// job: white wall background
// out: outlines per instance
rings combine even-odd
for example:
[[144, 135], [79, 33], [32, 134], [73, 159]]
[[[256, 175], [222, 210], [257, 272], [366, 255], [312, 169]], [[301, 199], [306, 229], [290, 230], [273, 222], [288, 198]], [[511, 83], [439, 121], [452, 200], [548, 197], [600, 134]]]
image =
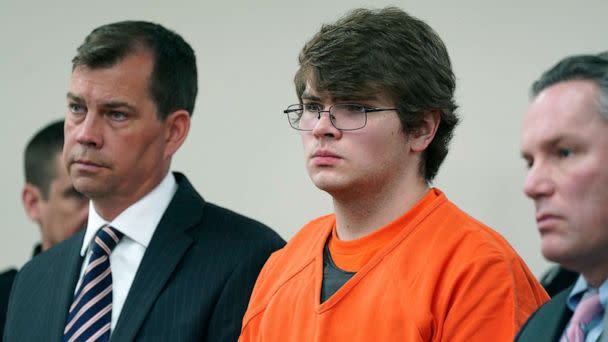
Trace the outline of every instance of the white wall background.
[[94, 2], [69, 0], [47, 1], [0, 0], [0, 97], [4, 114], [0, 130], [0, 154], [3, 158], [0, 181], [2, 217], [0, 241], [0, 268], [22, 265], [30, 256], [32, 246], [38, 239], [37, 227], [27, 220], [19, 199], [23, 181], [23, 150], [27, 140], [41, 126], [65, 114], [65, 98], [72, 59], [76, 48], [93, 28], [110, 22], [127, 19], [156, 21], [180, 33], [195, 49], [198, 59], [200, 91], [189, 138], [174, 160], [173, 169], [185, 172], [206, 199], [263, 221], [288, 239], [307, 221], [331, 210], [330, 197], [315, 188], [306, 175], [299, 138], [282, 115], [282, 108], [297, 101], [291, 80], [297, 68], [297, 55], [304, 42], [316, 32], [322, 23], [335, 20], [351, 8], [363, 6], [381, 7], [393, 4], [428, 22], [444, 40], [451, 55], [458, 82], [457, 97], [463, 122], [457, 129], [452, 148], [435, 184], [463, 209], [503, 234], [525, 259], [535, 274], [540, 275], [547, 266], [539, 251], [539, 238], [535, 228], [532, 204], [521, 193], [525, 167], [519, 156], [520, 127], [527, 104], [527, 92], [530, 84], [540, 73], [565, 55], [607, 50], [608, 0], [575, 1], [551, 0], [525, 1], [391, 1], [320, 0], [296, 1], [124, 1], [109, 0]]

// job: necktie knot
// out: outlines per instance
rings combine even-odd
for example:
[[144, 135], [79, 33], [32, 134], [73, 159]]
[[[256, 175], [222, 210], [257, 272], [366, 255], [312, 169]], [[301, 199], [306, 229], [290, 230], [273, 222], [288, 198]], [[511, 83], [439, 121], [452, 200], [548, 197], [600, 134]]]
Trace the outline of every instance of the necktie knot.
[[586, 293], [578, 304], [571, 319], [570, 324], [566, 332], [567, 341], [572, 342], [583, 342], [588, 329], [588, 326], [591, 321], [602, 312], [603, 308], [599, 298], [599, 294], [597, 291], [593, 293], [590, 292]]
[[602, 310], [602, 306], [599, 299], [599, 292], [594, 293], [583, 297], [577, 306], [573, 315], [572, 320], [573, 322], [577, 322], [587, 324]]
[[124, 234], [109, 225], [105, 225], [97, 232], [94, 239], [94, 243], [92, 249], [92, 253], [95, 255], [110, 255], [112, 251], [116, 246]]

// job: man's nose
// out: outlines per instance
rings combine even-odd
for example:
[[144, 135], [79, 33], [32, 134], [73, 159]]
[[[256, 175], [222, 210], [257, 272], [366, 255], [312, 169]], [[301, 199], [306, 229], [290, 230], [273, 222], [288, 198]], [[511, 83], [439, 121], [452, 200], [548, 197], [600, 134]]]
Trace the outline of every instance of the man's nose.
[[535, 164], [530, 167], [525, 179], [523, 191], [529, 198], [535, 199], [543, 196], [547, 196], [552, 194], [554, 190], [554, 182], [552, 178], [551, 169], [542, 161], [533, 163]]
[[102, 132], [102, 128], [103, 120], [94, 113], [89, 111], [84, 119], [77, 127], [78, 132], [77, 133], [76, 139], [79, 144], [85, 145], [96, 148], [100, 148], [103, 143]]
[[[317, 137], [329, 136], [334, 137], [340, 137], [343, 133], [333, 125], [335, 124], [332, 121], [332, 113], [328, 110], [319, 110], [317, 120], [312, 130], [313, 134]], [[322, 114], [327, 113], [327, 116]]]

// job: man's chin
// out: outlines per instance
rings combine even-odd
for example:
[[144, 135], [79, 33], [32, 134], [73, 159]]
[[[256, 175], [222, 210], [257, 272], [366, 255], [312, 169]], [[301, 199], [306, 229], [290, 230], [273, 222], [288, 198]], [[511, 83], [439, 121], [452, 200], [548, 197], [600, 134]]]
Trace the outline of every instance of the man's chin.
[[331, 182], [327, 181], [323, 182], [317, 182], [313, 181], [313, 182], [317, 188], [327, 193], [335, 198], [340, 198], [342, 194], [344, 194], [348, 192], [352, 192], [353, 188], [345, 185], [338, 182]]
[[575, 258], [571, 250], [562, 244], [560, 244], [555, 241], [543, 241], [541, 245], [541, 250], [543, 257], [549, 261], [559, 264], [567, 268], [571, 268], [574, 263], [573, 261]]
[[86, 197], [92, 200], [101, 197], [109, 191], [107, 185], [96, 182], [89, 180], [77, 180], [73, 183], [75, 189]]

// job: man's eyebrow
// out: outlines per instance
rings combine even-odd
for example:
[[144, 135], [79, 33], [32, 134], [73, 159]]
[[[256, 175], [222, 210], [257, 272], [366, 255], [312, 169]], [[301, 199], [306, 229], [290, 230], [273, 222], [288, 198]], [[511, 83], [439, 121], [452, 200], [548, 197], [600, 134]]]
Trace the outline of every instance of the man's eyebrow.
[[[340, 102], [373, 101], [378, 99], [377, 96], [369, 95], [356, 95], [352, 96], [343, 96], [331, 97], [332, 101], [336, 102]], [[301, 100], [308, 100], [320, 102], [324, 100], [319, 96], [304, 92], [301, 96]]]
[[334, 101], [337, 102], [345, 102], [370, 101], [374, 101], [379, 99], [375, 96], [371, 96], [367, 95], [368, 96], [342, 96], [334, 97]]
[[301, 95], [301, 99], [311, 100], [314, 101], [321, 101], [323, 100], [319, 97], [315, 95], [310, 94], [310, 93], [305, 92]]
[[102, 103], [101, 106], [110, 109], [114, 109], [123, 107], [127, 108], [132, 111], [136, 111], [135, 107], [128, 103], [129, 102], [119, 101], [110, 101], [108, 102]]
[[[132, 105], [127, 102], [123, 101], [109, 101], [107, 102], [101, 103], [101, 106], [110, 109], [114, 109], [123, 107], [127, 108], [132, 111], [136, 111], [136, 108]], [[75, 102], [80, 103], [85, 103], [84, 99], [82, 97], [75, 95], [70, 92], [67, 93], [67, 98]]]
[[76, 102], [83, 103], [84, 103], [84, 100], [80, 97], [71, 93], [72, 92], [68, 92], [66, 96], [67, 96], [67, 98]]
[[[542, 141], [541, 140], [539, 145], [541, 149], [542, 150], [546, 150], [551, 148], [564, 142], [569, 140], [569, 137], [566, 135], [559, 135]], [[532, 154], [527, 151], [522, 150], [521, 153], [521, 157], [525, 159], [529, 159], [532, 158]]]
[[568, 137], [566, 136], [561, 135], [557, 136], [547, 140], [541, 142], [541, 146], [544, 148], [551, 147], [559, 144], [566, 140], [568, 140]]

